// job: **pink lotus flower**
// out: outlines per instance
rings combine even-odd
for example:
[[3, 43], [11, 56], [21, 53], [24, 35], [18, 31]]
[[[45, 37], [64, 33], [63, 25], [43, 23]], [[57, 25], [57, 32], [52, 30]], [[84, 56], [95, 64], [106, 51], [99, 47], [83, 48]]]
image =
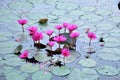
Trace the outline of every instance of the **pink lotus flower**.
[[68, 57], [70, 55], [70, 51], [68, 49], [64, 48], [63, 50], [62, 48], [62, 53], [61, 53], [64, 57]]
[[77, 38], [80, 34], [77, 32], [72, 32], [70, 35], [71, 38]]
[[41, 32], [36, 32], [32, 37], [34, 41], [40, 41], [38, 40], [43, 39], [43, 33]]
[[64, 28], [68, 28], [67, 27], [69, 24], [70, 23], [64, 22], [63, 25]]
[[27, 57], [29, 53], [26, 49], [23, 53], [22, 51], [22, 55], [21, 53], [19, 57], [22, 59], [27, 58]]
[[25, 19], [19, 19], [18, 22], [20, 25], [23, 25], [27, 23], [27, 20]]
[[70, 26], [69, 24], [67, 28], [71, 34], [72, 31], [77, 29], [77, 25], [73, 24], [70, 24]]
[[57, 30], [61, 30], [63, 27], [64, 26], [58, 25], [55, 26]]
[[67, 38], [65, 36], [61, 35], [60, 36], [56, 36], [52, 39], [59, 43], [62, 42], [66, 41]]
[[30, 26], [27, 30], [29, 30], [29, 34], [32, 35], [34, 35], [36, 32], [38, 28], [39, 27], [34, 26]]
[[49, 36], [51, 36], [53, 34], [53, 30], [49, 30], [45, 32], [47, 33], [46, 34]]
[[52, 41], [51, 41], [47, 44], [51, 47], [54, 46], [55, 43]]
[[92, 32], [88, 32], [87, 36], [92, 40], [92, 39], [96, 39], [96, 34]]

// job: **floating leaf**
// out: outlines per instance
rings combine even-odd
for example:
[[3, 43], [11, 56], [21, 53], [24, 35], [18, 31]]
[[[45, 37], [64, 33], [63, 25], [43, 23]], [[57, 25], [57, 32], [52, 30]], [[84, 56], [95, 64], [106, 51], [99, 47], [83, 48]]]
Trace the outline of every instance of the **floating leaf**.
[[20, 71], [16, 70], [17, 71], [11, 71], [10, 73], [6, 74], [6, 80], [26, 80], [28, 76], [28, 74], [26, 73], [24, 73]]
[[89, 15], [85, 15], [81, 16], [81, 19], [86, 20], [90, 22], [97, 22], [102, 20], [103, 18], [104, 17], [93, 14], [87, 14]]
[[118, 38], [108, 37], [110, 38], [106, 38], [104, 39], [106, 43], [120, 43], [120, 39]]
[[84, 73], [78, 69], [76, 68], [74, 68], [70, 74], [69, 76], [68, 74], [68, 79], [71, 80], [98, 80], [99, 78], [100, 77], [96, 74], [90, 75]]
[[36, 4], [41, 3], [45, 0], [28, 0], [28, 1], [33, 3], [35, 4], [38, 3]]
[[120, 16], [113, 16], [107, 19], [113, 22], [120, 22]]
[[116, 75], [120, 72], [114, 67], [109, 65], [106, 65], [102, 66], [98, 68], [97, 69], [98, 72], [103, 75]]
[[62, 17], [58, 19], [58, 22], [62, 22], [61, 23], [66, 21], [70, 23], [74, 22], [73, 21], [73, 19], [71, 18], [66, 17]]
[[82, 7], [81, 10], [89, 12], [95, 11], [97, 9], [94, 7], [89, 7], [91, 6], [87, 7]]
[[26, 1], [22, 2], [24, 1], [19, 1], [13, 0], [15, 1], [11, 1], [8, 5], [9, 8], [13, 10], [19, 11], [19, 10], [24, 12], [28, 12], [28, 11], [32, 10], [33, 6], [34, 8], [33, 4], [30, 3]]
[[18, 53], [21, 52], [21, 51], [23, 47], [22, 45], [19, 45], [15, 48], [14, 53]]
[[105, 47], [112, 48], [114, 48], [120, 46], [120, 43], [105, 43]]
[[75, 21], [75, 24], [81, 26], [83, 26], [85, 23], [82, 21]]
[[33, 73], [32, 78], [32, 80], [51, 80], [52, 76], [52, 74], [48, 72], [46, 73], [43, 72], [43, 71], [39, 71], [35, 73]]
[[20, 68], [22, 72], [32, 73], [38, 71], [39, 69], [39, 65], [35, 64], [27, 63], [28, 64], [23, 64]]
[[90, 75], [97, 75], [97, 74], [96, 70], [95, 70], [91, 68], [83, 68], [82, 71], [82, 73]]
[[79, 10], [74, 10], [70, 12], [70, 15], [79, 16], [83, 15], [85, 13], [83, 11]]
[[97, 65], [96, 61], [92, 59], [81, 59], [79, 62], [79, 64], [85, 67], [93, 67]]
[[65, 15], [66, 11], [64, 10], [54, 10], [50, 13], [53, 15], [58, 16]]
[[[74, 10], [78, 8], [79, 6], [79, 5], [72, 3], [60, 3], [58, 4], [57, 4], [56, 8], [64, 10]], [[71, 5], [72, 5], [72, 6], [71, 7]]]
[[95, 13], [103, 16], [108, 16], [112, 14], [112, 12], [107, 10], [100, 9], [95, 12]]
[[70, 74], [70, 69], [66, 66], [63, 66], [59, 67], [55, 67], [52, 69], [52, 73], [58, 76], [65, 76], [69, 74]]
[[0, 8], [0, 16], [7, 15], [12, 13], [9, 9], [5, 8]]
[[0, 36], [0, 41], [8, 41], [10, 39], [4, 36]]
[[115, 27], [111, 24], [104, 23], [100, 23], [96, 25], [97, 30], [102, 30], [100, 31], [106, 30], [110, 30], [114, 28]]
[[60, 0], [45, 0], [45, 3], [48, 5], [53, 5], [63, 2]]

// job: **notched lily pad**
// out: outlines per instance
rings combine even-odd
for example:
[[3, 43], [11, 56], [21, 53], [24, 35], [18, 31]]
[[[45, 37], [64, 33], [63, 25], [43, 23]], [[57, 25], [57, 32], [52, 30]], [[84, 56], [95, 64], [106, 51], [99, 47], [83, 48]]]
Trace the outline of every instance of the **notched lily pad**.
[[39, 65], [36, 64], [26, 63], [27, 64], [23, 64], [20, 68], [22, 72], [32, 73], [38, 71], [39, 69]]
[[98, 68], [97, 69], [98, 72], [103, 75], [107, 75], [111, 76], [116, 75], [120, 72], [114, 67], [109, 65], [106, 65], [102, 66]]
[[48, 72], [46, 73], [43, 72], [43, 71], [39, 71], [35, 73], [33, 73], [32, 78], [32, 80], [51, 80], [52, 78], [52, 74]]
[[69, 74], [70, 74], [71, 71], [70, 68], [69, 68], [66, 66], [63, 66], [59, 67], [55, 67], [52, 69], [52, 73], [58, 76], [65, 76]]
[[96, 61], [92, 59], [81, 59], [79, 62], [79, 64], [85, 67], [93, 67], [97, 65]]

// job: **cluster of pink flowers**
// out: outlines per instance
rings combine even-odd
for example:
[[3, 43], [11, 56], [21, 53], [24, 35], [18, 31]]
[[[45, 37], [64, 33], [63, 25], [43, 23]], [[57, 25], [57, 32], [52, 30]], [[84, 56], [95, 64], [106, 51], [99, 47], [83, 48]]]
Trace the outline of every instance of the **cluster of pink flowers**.
[[38, 27], [34, 26], [30, 26], [27, 30], [28, 30], [30, 35], [34, 35], [37, 31]]
[[72, 32], [70, 35], [70, 37], [74, 39], [78, 37], [80, 34], [77, 32]]
[[70, 55], [70, 51], [66, 48], [64, 48], [64, 50], [63, 48], [61, 52], [63, 53], [61, 53], [64, 57], [68, 57]]
[[22, 52], [19, 57], [22, 59], [24, 59], [28, 57], [29, 52], [26, 50]]
[[59, 36], [56, 36], [52, 39], [55, 41], [59, 43], [62, 42], [66, 41], [67, 38], [66, 37], [62, 35], [57, 35]]
[[41, 32], [36, 32], [32, 37], [32, 38], [34, 41], [38, 41], [42, 39], [43, 39], [43, 33]]

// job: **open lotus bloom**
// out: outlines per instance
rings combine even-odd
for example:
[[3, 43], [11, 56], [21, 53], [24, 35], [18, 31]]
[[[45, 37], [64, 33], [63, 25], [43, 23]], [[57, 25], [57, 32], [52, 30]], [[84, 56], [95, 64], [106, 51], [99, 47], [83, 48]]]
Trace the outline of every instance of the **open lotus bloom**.
[[67, 28], [69, 24], [70, 23], [64, 22], [63, 25], [64, 28]]
[[55, 41], [59, 43], [59, 42], [63, 42], [66, 41], [67, 38], [65, 36], [61, 35], [60, 36], [56, 36], [52, 39]]
[[27, 20], [25, 19], [19, 19], [18, 22], [20, 25], [23, 25], [27, 23]]
[[95, 33], [91, 32], [88, 32], [87, 36], [92, 40], [92, 39], [96, 39], [97, 38]]
[[37, 40], [43, 39], [43, 33], [41, 32], [36, 32], [32, 37], [34, 41], [39, 41]]
[[68, 57], [70, 55], [70, 51], [68, 49], [64, 48], [64, 50], [63, 48], [61, 52], [63, 53], [61, 53], [64, 57]]
[[72, 31], [77, 29], [77, 25], [75, 24], [70, 24], [69, 26], [68, 24], [67, 30], [68, 28], [69, 32], [73, 32]]
[[28, 57], [29, 52], [26, 50], [22, 52], [19, 57], [22, 59], [24, 59]]
[[71, 38], [77, 38], [80, 34], [77, 32], [72, 32], [70, 35]]
[[53, 30], [49, 30], [45, 32], [47, 33], [46, 34], [49, 36], [51, 36], [53, 34]]
[[36, 32], [38, 28], [37, 26], [31, 26], [28, 28], [26, 29], [28, 30], [30, 35], [34, 35]]
[[54, 27], [58, 30], [60, 30], [64, 27], [61, 25], [57, 25]]

